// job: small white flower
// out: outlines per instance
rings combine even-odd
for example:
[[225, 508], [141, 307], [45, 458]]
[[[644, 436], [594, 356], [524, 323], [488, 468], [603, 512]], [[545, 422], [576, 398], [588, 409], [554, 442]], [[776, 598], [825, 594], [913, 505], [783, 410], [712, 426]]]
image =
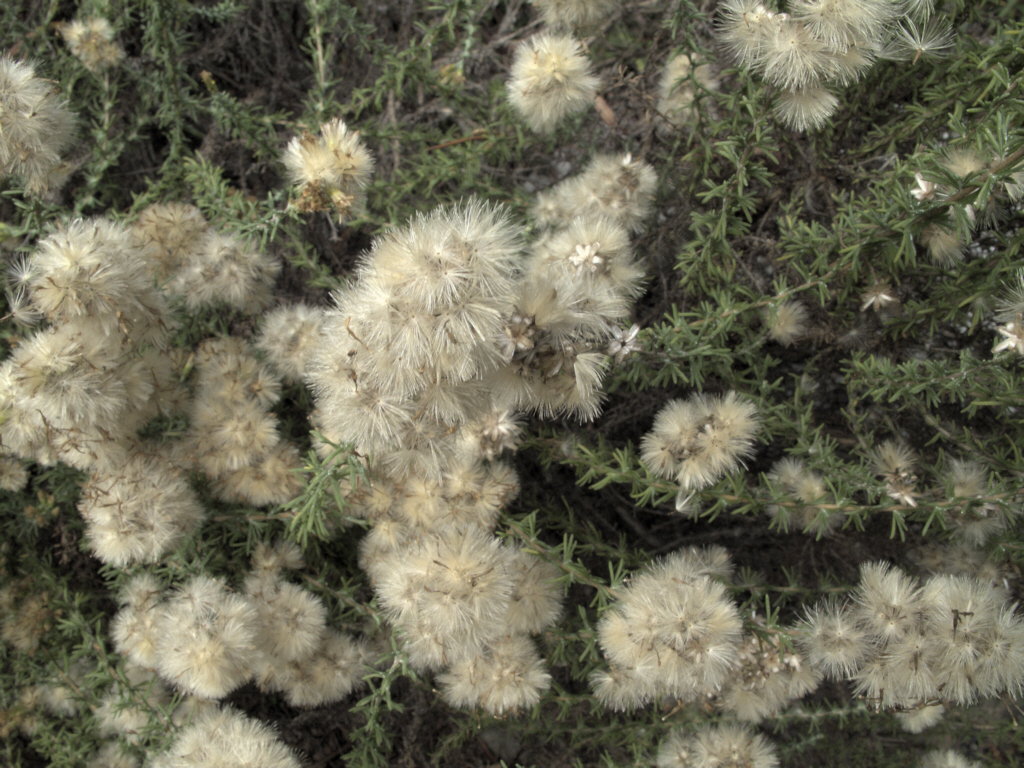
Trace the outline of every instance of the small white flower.
[[501, 340], [503, 354], [506, 362], [511, 361], [516, 353], [531, 350], [534, 346], [533, 336], [535, 332], [534, 317], [514, 311], [504, 327], [505, 337]]
[[933, 182], [925, 180], [922, 173], [918, 172], [914, 174], [918, 186], [910, 194], [919, 201], [931, 200], [934, 197], [937, 185]]
[[861, 311], [867, 311], [869, 308], [878, 311], [884, 307], [897, 301], [897, 296], [890, 286], [883, 284], [876, 284], [863, 295], [862, 300]]
[[628, 331], [624, 331], [620, 328], [613, 329], [613, 338], [609, 341], [607, 353], [612, 356], [617, 364], [621, 363], [636, 350], [641, 349], [641, 346], [637, 339], [638, 333], [640, 329], [639, 325], [633, 324]]
[[1024, 355], [1024, 328], [1022, 328], [1022, 317], [1019, 312], [1015, 319], [1009, 323], [997, 329], [1000, 334], [1004, 337], [993, 349], [993, 354], [997, 354], [1005, 350], [1015, 349], [1019, 355]]
[[916, 494], [913, 485], [913, 481], [908, 483], [897, 481], [889, 481], [887, 484], [887, 495], [899, 503], [911, 507], [917, 507]]
[[494, 411], [482, 420], [480, 427], [481, 440], [484, 457], [488, 460], [492, 460], [506, 449], [516, 451], [521, 430], [520, 426], [515, 419], [512, 411], [506, 409]]
[[569, 260], [576, 268], [588, 267], [592, 273], [600, 271], [605, 261], [604, 257], [600, 253], [601, 244], [598, 241], [590, 244], [577, 244], [575, 247], [575, 253], [570, 255]]

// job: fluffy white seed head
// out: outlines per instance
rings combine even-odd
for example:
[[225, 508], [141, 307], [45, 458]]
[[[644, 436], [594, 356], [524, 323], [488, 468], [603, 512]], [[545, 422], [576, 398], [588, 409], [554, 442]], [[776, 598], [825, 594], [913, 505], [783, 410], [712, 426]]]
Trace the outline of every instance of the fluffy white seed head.
[[620, 603], [604, 614], [598, 626], [599, 644], [612, 666], [611, 678], [597, 680], [609, 699], [622, 692], [627, 699], [615, 706], [629, 706], [632, 701], [644, 702], [657, 695], [673, 696], [685, 700], [716, 690], [725, 682], [736, 659], [742, 626], [736, 607], [722, 585], [701, 574], [703, 558], [686, 551], [655, 563], [631, 579]]
[[60, 186], [67, 177], [67, 168], [63, 166], [60, 155], [70, 145], [75, 120], [52, 82], [36, 76], [34, 66], [8, 57], [0, 57], [0, 179], [9, 176], [19, 177], [30, 194], [41, 194]]
[[753, 452], [755, 436], [759, 428], [756, 407], [752, 402], [742, 399], [733, 391], [722, 397], [696, 394], [686, 401], [671, 401], [657, 416], [652, 430], [641, 441], [641, 459], [652, 472], [664, 477], [674, 477], [684, 490], [696, 490], [712, 484], [724, 474], [735, 470], [742, 465], [742, 460]]
[[850, 46], [867, 41], [881, 43], [886, 29], [900, 10], [900, 4], [879, 0], [858, 0], [854, 2], [847, 0], [796, 0], [788, 5], [794, 19], [805, 25], [810, 33], [831, 51], [839, 52]]
[[798, 131], [816, 130], [822, 127], [839, 106], [839, 100], [827, 87], [810, 84], [805, 86], [793, 88], [781, 91], [776, 98], [775, 113], [783, 124]]
[[300, 381], [313, 348], [318, 342], [323, 320], [323, 311], [305, 304], [279, 306], [265, 315], [256, 346], [260, 350], [266, 354], [270, 362], [289, 380]]
[[204, 509], [184, 478], [168, 465], [154, 458], [136, 454], [118, 469], [97, 469], [83, 489], [78, 507], [87, 525], [86, 535], [90, 548], [103, 562], [121, 567], [136, 562], [155, 562], [176, 547], [197, 528], [205, 515]]
[[625, 227], [613, 219], [601, 216], [581, 216], [573, 219], [567, 227], [540, 241], [534, 248], [534, 257], [529, 269], [538, 275], [550, 276], [559, 283], [568, 278], [584, 285], [590, 296], [593, 311], [609, 321], [624, 319], [630, 303], [641, 291], [640, 283], [645, 272], [635, 259]]
[[162, 281], [177, 273], [182, 266], [198, 256], [202, 251], [209, 226], [199, 209], [191, 205], [173, 202], [152, 204], [141, 212], [131, 231], [133, 239], [142, 249], [144, 254], [156, 267], [158, 278]]
[[849, 607], [833, 602], [823, 602], [814, 607], [800, 626], [797, 641], [806, 656], [809, 663], [819, 669], [830, 679], [841, 680], [849, 676], [867, 659], [873, 648], [866, 631], [858, 624]]
[[552, 29], [591, 28], [606, 19], [620, 7], [622, 0], [531, 0], [532, 4], [536, 6], [540, 11], [546, 24]]
[[945, 715], [946, 709], [942, 704], [923, 704], [907, 711], [896, 712], [895, 716], [903, 730], [911, 733], [918, 734], [940, 722]]
[[153, 311], [164, 307], [154, 307], [151, 286], [153, 278], [148, 262], [139, 252], [132, 241], [130, 231], [123, 225], [97, 218], [89, 220], [76, 219], [61, 227], [42, 240], [31, 260], [31, 277], [28, 281], [28, 290], [34, 306], [52, 323], [76, 322], [89, 318], [101, 325], [105, 333], [130, 333], [130, 324], [152, 319]]
[[506, 616], [508, 633], [537, 633], [555, 624], [562, 612], [563, 594], [562, 586], [556, 580], [561, 573], [557, 567], [521, 549], [514, 549], [511, 554], [509, 567], [513, 586], [510, 603]]
[[490, 715], [499, 716], [531, 708], [539, 702], [541, 694], [550, 687], [550, 678], [532, 642], [523, 635], [512, 635], [489, 642], [483, 653], [456, 662], [444, 673], [438, 676], [443, 698], [453, 707], [482, 708]]
[[948, 477], [952, 497], [966, 500], [957, 508], [949, 509], [946, 514], [946, 521], [954, 531], [958, 539], [972, 546], [981, 547], [991, 538], [1006, 529], [1017, 511], [1014, 507], [982, 498], [989, 493], [989, 478], [985, 469], [979, 462], [949, 458], [948, 463]]
[[245, 768], [250, 765], [265, 768], [300, 768], [302, 764], [291, 750], [281, 741], [270, 727], [228, 706], [224, 706], [202, 711], [180, 730], [167, 752], [159, 754], [152, 759], [152, 768], [206, 768], [211, 765], [226, 768]]
[[250, 679], [257, 655], [256, 641], [259, 624], [259, 614], [247, 598], [227, 591], [222, 581], [200, 575], [180, 587], [167, 600], [161, 612], [157, 647], [158, 667], [161, 676], [185, 692], [204, 698], [220, 699]]
[[650, 213], [657, 184], [657, 175], [650, 165], [627, 154], [622, 156], [596, 155], [581, 174], [568, 178], [549, 190], [539, 194], [530, 214], [542, 225], [561, 228], [580, 216], [604, 216], [616, 220], [632, 233], [641, 230]]
[[493, 538], [473, 527], [463, 532], [453, 531], [425, 539], [413, 551], [400, 553], [381, 569], [377, 584], [378, 597], [388, 617], [403, 630], [411, 663], [421, 668], [436, 668], [474, 653], [479, 647], [502, 634], [514, 584], [509, 573], [508, 552]]
[[900, 640], [916, 629], [920, 608], [920, 589], [916, 581], [899, 569], [883, 562], [862, 564], [860, 585], [854, 594], [856, 603], [853, 613], [858, 625], [870, 639], [883, 645]]
[[0, 488], [7, 491], [14, 492], [21, 491], [27, 485], [29, 478], [28, 472], [24, 464], [18, 459], [14, 457], [6, 455], [0, 455]]
[[760, 734], [755, 734], [743, 725], [728, 724], [719, 726], [704, 726], [694, 734], [674, 728], [660, 744], [656, 760], [657, 768], [775, 768], [779, 765], [774, 746]]
[[261, 651], [279, 662], [299, 661], [308, 658], [318, 647], [326, 630], [326, 606], [316, 595], [293, 584], [276, 579], [269, 578], [264, 573], [255, 573], [246, 578], [245, 591], [258, 614], [260, 630], [256, 642]]
[[112, 622], [111, 629], [111, 636], [118, 652], [127, 656], [131, 662], [142, 667], [155, 668], [157, 659], [158, 622], [160, 615], [160, 608], [164, 593], [164, 584], [150, 574], [143, 574], [132, 579], [121, 594], [120, 601], [123, 606]]
[[373, 659], [372, 648], [342, 633], [329, 629], [322, 635], [320, 643], [309, 655], [300, 660], [283, 664], [274, 662], [272, 666], [262, 665], [256, 679], [263, 688], [281, 691], [291, 707], [315, 707], [340, 700], [361, 685]]
[[202, 250], [193, 254], [168, 284], [171, 293], [181, 298], [188, 309], [193, 312], [206, 307], [222, 305], [244, 312], [254, 313], [266, 307], [271, 301], [270, 291], [274, 281], [281, 268], [280, 260], [261, 252], [233, 236], [211, 232], [204, 238]]
[[742, 65], [749, 68], [758, 66], [762, 62], [763, 51], [769, 38], [776, 32], [778, 25], [777, 13], [758, 0], [728, 0], [721, 5], [721, 15], [717, 31], [718, 38], [730, 54]]
[[783, 531], [797, 530], [817, 536], [833, 531], [842, 521], [842, 515], [823, 506], [827, 499], [826, 485], [822, 476], [806, 467], [803, 461], [789, 457], [778, 461], [768, 474], [768, 479], [797, 503], [785, 505], [769, 505], [766, 510]]
[[933, 262], [942, 267], [949, 268], [963, 261], [965, 245], [963, 239], [958, 233], [956, 229], [937, 223], [930, 223], [923, 228], [919, 238], [921, 243], [926, 249]]
[[835, 66], [832, 55], [824, 43], [803, 23], [792, 18], [783, 19], [779, 16], [762, 46], [759, 68], [766, 80], [784, 89], [804, 88], [817, 85], [835, 75]]
[[785, 346], [790, 346], [803, 336], [806, 330], [807, 311], [803, 304], [795, 301], [782, 301], [775, 305], [766, 313], [765, 318], [769, 338]]
[[590, 63], [581, 50], [580, 42], [571, 37], [540, 33], [520, 44], [516, 51], [508, 85], [509, 100], [533, 131], [550, 133], [562, 118], [571, 113], [582, 111], [593, 102], [599, 82], [591, 73]]
[[302, 470], [303, 465], [298, 449], [287, 441], [280, 441], [252, 463], [235, 470], [229, 470], [214, 479], [213, 490], [219, 498], [229, 501], [243, 501], [254, 506], [264, 506], [285, 503], [298, 496], [304, 485]]

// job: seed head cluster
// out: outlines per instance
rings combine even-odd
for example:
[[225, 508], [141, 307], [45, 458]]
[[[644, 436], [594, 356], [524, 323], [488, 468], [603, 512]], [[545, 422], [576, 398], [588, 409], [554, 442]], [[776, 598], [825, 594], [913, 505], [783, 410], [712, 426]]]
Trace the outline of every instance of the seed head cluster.
[[525, 411], [590, 419], [600, 411], [602, 377], [609, 363], [605, 349], [637, 296], [643, 272], [630, 246], [629, 233], [648, 212], [654, 173], [628, 158], [598, 161], [601, 183], [589, 199], [561, 199], [562, 213], [524, 255], [523, 232], [502, 209], [471, 200], [421, 216], [375, 241], [351, 286], [335, 294], [335, 308], [318, 319], [318, 333], [301, 329], [301, 316], [269, 320], [260, 345], [276, 359], [278, 345], [300, 349], [292, 370], [301, 369], [317, 400], [313, 423], [323, 439], [318, 448], [326, 460], [338, 443], [352, 444], [360, 455], [373, 457], [365, 480], [349, 481], [344, 489], [346, 513], [366, 518], [372, 526], [360, 544], [360, 563], [371, 579], [384, 614], [394, 627], [412, 668], [437, 672], [443, 695], [453, 706], [480, 707], [495, 715], [533, 707], [550, 680], [528, 635], [550, 627], [562, 610], [554, 566], [493, 538], [499, 512], [518, 492], [516, 473], [499, 459], [503, 450], [515, 449], [520, 432], [516, 414]]
[[920, 57], [941, 55], [950, 43], [949, 25], [932, 17], [933, 10], [931, 1], [909, 4], [887, 0], [799, 0], [789, 3], [785, 14], [759, 0], [727, 0], [722, 7], [718, 28], [718, 41], [738, 63], [756, 73], [781, 91], [774, 106], [776, 115], [786, 125], [801, 131], [819, 129], [840, 104], [832, 90], [858, 81], [876, 59], [911, 60], [915, 64]]
[[808, 661], [829, 678], [851, 680], [857, 690], [875, 708], [922, 714], [927, 723], [917, 718], [909, 720], [911, 729], [924, 727], [942, 714], [934, 706], [966, 705], [1005, 693], [1018, 696], [1024, 686], [1024, 621], [1009, 602], [1003, 588], [970, 576], [937, 575], [922, 583], [886, 563], [871, 563], [861, 567], [861, 580], [851, 603], [826, 602], [813, 609], [796, 638]]

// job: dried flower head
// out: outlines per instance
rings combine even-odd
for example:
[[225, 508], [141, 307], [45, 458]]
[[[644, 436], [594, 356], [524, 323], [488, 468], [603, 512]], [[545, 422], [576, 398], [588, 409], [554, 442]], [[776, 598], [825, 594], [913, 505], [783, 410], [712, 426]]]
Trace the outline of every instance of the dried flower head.
[[885, 53], [887, 57], [897, 60], [910, 60], [915, 65], [920, 58], [937, 59], [948, 55], [954, 43], [954, 33], [949, 23], [941, 19], [933, 18], [923, 23], [919, 23], [905, 18], [897, 27], [894, 39], [887, 48]]
[[440, 535], [423, 539], [418, 547], [390, 559], [377, 582], [378, 597], [389, 619], [402, 629], [411, 664], [420, 669], [435, 669], [476, 653], [485, 644], [503, 634], [513, 586], [508, 570], [509, 553], [492, 537], [473, 527], [465, 531], [449, 530]]
[[158, 627], [161, 603], [164, 595], [164, 584], [152, 575], [144, 574], [132, 579], [121, 593], [119, 601], [123, 606], [112, 622], [110, 633], [117, 651], [127, 656], [129, 661], [142, 667], [155, 668], [157, 661], [157, 645], [159, 634]]
[[807, 468], [803, 461], [793, 458], [784, 458], [776, 463], [768, 474], [768, 479], [788, 495], [794, 498], [797, 503], [781, 507], [777, 505], [768, 505], [767, 512], [784, 532], [793, 529], [819, 536], [832, 530], [842, 522], [842, 516], [834, 510], [828, 510], [823, 506], [827, 499], [827, 491], [823, 476]]
[[361, 140], [358, 131], [350, 131], [341, 119], [336, 118], [321, 126], [318, 137], [307, 133], [292, 139], [285, 151], [283, 160], [294, 184], [299, 185], [301, 190], [297, 205], [301, 212], [335, 210], [341, 222], [358, 216], [365, 204], [365, 189], [373, 169], [374, 159]]
[[223, 304], [244, 312], [255, 313], [271, 303], [270, 289], [281, 268], [280, 261], [232, 236], [211, 232], [203, 241], [203, 250], [193, 254], [168, 285], [171, 292], [182, 298], [187, 308], [192, 311], [205, 307]]
[[558, 580], [560, 573], [557, 567], [521, 549], [515, 549], [510, 553], [509, 568], [513, 585], [509, 608], [506, 617], [509, 633], [537, 633], [555, 624], [562, 612], [563, 589]]
[[861, 311], [866, 311], [870, 309], [876, 312], [881, 312], [888, 309], [888, 311], [898, 310], [900, 302], [898, 294], [889, 284], [882, 282], [877, 282], [865, 291], [861, 298]]
[[[101, 325], [104, 336], [119, 330], [124, 335], [132, 334], [134, 327], [158, 326], [169, 312], [152, 287], [153, 277], [146, 259], [141, 257], [126, 227], [100, 218], [87, 220], [76, 219], [58, 228], [41, 241], [30, 262], [27, 286], [33, 306], [52, 323], [81, 322], [87, 318]], [[149, 341], [161, 341], [155, 334]]]
[[809, 663], [820, 670], [830, 679], [841, 680], [852, 674], [868, 657], [872, 649], [866, 630], [856, 621], [849, 608], [834, 601], [824, 601], [811, 609], [803, 623], [797, 627], [796, 641], [806, 655]]
[[760, 51], [758, 67], [765, 79], [783, 89], [791, 90], [818, 86], [833, 75], [835, 71], [834, 59], [825, 43], [813, 34], [812, 30], [801, 21], [780, 14], [776, 17], [774, 28], [765, 38]]
[[762, 52], [769, 39], [776, 31], [778, 24], [777, 13], [758, 0], [728, 0], [721, 5], [722, 10], [717, 30], [717, 36], [730, 54], [742, 65], [748, 67], [757, 66], [761, 60]]
[[658, 179], [654, 169], [648, 164], [628, 154], [622, 156], [600, 155], [594, 157], [583, 172], [560, 183], [551, 189], [539, 194], [530, 214], [542, 225], [563, 228], [578, 217], [602, 216], [614, 219], [631, 232], [639, 231], [650, 214]]
[[21, 491], [27, 485], [29, 478], [28, 471], [22, 461], [14, 457], [6, 455], [0, 455], [0, 488], [7, 491], [14, 492]]
[[156, 203], [141, 211], [132, 230], [133, 240], [142, 248], [145, 255], [155, 265], [158, 278], [161, 282], [177, 273], [182, 266], [200, 255], [209, 226], [199, 209], [194, 206], [180, 203]]
[[894, 713], [902, 729], [910, 733], [918, 734], [940, 722], [945, 715], [946, 709], [942, 704], [923, 704], [906, 711]]
[[259, 336], [256, 342], [257, 348], [266, 354], [271, 363], [289, 380], [300, 381], [312, 350], [318, 342], [323, 319], [323, 311], [305, 304], [298, 304], [278, 307], [265, 315]]
[[883, 562], [865, 564], [861, 566], [861, 580], [854, 597], [856, 602], [853, 614], [859, 628], [871, 638], [883, 644], [900, 640], [916, 630], [920, 605], [920, 589], [915, 580], [899, 569]]
[[117, 469], [98, 468], [83, 489], [78, 508], [86, 522], [88, 546], [103, 562], [121, 567], [136, 562], [155, 562], [179, 545], [185, 537], [194, 531], [205, 516], [205, 511], [185, 479], [169, 466], [147, 456], [135, 455]]
[[965, 244], [956, 229], [937, 223], [930, 223], [923, 228], [920, 234], [920, 241], [926, 248], [930, 257], [937, 265], [949, 268], [963, 261]]
[[114, 40], [114, 31], [109, 21], [100, 17], [91, 17], [85, 20], [77, 20], [61, 25], [60, 31], [71, 52], [92, 72], [99, 74], [119, 64], [124, 57], [124, 52]]
[[850, 46], [879, 39], [896, 12], [897, 6], [884, 0], [859, 0], [855, 3], [848, 0], [797, 0], [788, 6], [793, 17], [806, 25], [811, 33], [831, 51], [840, 51]]

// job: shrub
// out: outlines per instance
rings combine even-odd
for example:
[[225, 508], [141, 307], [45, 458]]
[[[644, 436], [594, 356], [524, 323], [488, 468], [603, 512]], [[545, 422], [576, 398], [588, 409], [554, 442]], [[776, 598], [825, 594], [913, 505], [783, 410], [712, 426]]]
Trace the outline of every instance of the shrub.
[[231, 3], [130, 0], [120, 4], [6, 4], [0, 11], [0, 244], [7, 269], [0, 337], [0, 729], [6, 765], [447, 765], [966, 765], [965, 744], [977, 766], [1017, 765], [1024, 744], [1012, 715], [1024, 690], [1024, 616], [1021, 612], [1022, 340], [1021, 190], [1024, 185], [1021, 7], [994, 0], [667, 3], [597, 2], [355, 4], [332, 0]]

